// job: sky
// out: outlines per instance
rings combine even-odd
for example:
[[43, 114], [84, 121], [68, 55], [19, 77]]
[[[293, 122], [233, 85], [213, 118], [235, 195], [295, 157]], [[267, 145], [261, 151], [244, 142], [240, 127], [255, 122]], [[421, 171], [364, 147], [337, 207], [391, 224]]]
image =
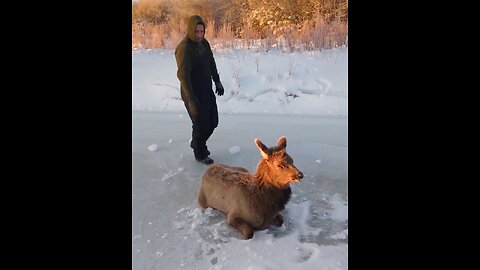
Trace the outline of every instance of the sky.
[[319, 52], [286, 53], [278, 51], [257, 52], [244, 49], [213, 50], [226, 94], [217, 98], [219, 113], [219, 125], [207, 144], [216, 163], [243, 167], [253, 173], [261, 156], [254, 143], [256, 137], [268, 146], [273, 146], [281, 135], [287, 137], [287, 151], [294, 160], [294, 165], [305, 174], [302, 182], [292, 184], [292, 198], [281, 213], [285, 220], [284, 225], [256, 232], [252, 239], [244, 240], [240, 233], [228, 225], [224, 214], [216, 210], [198, 208], [196, 198], [201, 178], [207, 167], [195, 161], [189, 143], [191, 132], [191, 122], [180, 98], [173, 51], [161, 49], [132, 51], [132, 269], [331, 269], [348, 269], [348, 111], [347, 48], [338, 48]]

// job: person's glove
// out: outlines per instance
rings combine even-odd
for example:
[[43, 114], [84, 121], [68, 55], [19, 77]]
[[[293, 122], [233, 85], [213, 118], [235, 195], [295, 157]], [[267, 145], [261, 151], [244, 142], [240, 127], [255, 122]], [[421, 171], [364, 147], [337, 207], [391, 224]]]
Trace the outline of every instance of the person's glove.
[[220, 81], [216, 81], [218, 82], [215, 82], [216, 87], [216, 91], [215, 92], [218, 96], [222, 96], [224, 93], [224, 88], [221, 82]]

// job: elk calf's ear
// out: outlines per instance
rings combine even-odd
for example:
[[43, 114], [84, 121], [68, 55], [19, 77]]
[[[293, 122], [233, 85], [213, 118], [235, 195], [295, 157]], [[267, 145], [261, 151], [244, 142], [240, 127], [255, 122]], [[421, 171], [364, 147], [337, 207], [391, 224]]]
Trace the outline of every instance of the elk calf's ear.
[[282, 148], [286, 148], [287, 144], [286, 146], [286, 137], [282, 136], [282, 138], [281, 136], [277, 142], [277, 147]]
[[268, 148], [268, 147], [265, 146], [259, 139], [255, 139], [255, 143], [260, 151], [261, 154], [264, 159], [268, 159], [269, 153], [270, 152]]

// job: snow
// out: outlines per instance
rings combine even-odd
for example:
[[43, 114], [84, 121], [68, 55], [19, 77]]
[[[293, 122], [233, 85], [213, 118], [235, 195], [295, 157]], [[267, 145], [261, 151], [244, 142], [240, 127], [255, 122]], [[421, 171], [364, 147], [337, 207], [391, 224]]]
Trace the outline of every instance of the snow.
[[[225, 88], [225, 94], [217, 98], [218, 108], [221, 113], [256, 113], [310, 115], [333, 117], [348, 117], [348, 50], [344, 48], [336, 48], [331, 50], [302, 53], [284, 53], [279, 51], [261, 52], [255, 52], [244, 49], [220, 51], [214, 53], [221, 80]], [[185, 108], [180, 97], [179, 84], [176, 74], [176, 65], [173, 50], [156, 50], [132, 51], [132, 111], [156, 111], [185, 113]], [[258, 59], [258, 73], [256, 59]]]
[[153, 145], [149, 145], [148, 148], [149, 151], [157, 151], [158, 149], [158, 145], [156, 144], [151, 144]]
[[234, 155], [240, 152], [240, 147], [238, 146], [234, 146], [230, 148], [229, 151], [231, 155]]

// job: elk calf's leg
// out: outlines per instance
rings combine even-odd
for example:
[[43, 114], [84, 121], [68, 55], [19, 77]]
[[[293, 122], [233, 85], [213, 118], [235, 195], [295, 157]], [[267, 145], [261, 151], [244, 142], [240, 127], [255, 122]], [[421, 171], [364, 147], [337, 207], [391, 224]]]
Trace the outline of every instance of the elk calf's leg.
[[233, 214], [229, 214], [228, 217], [228, 221], [227, 219], [228, 224], [240, 231], [244, 237], [244, 239], [250, 239], [252, 238], [254, 234], [253, 229], [248, 222], [244, 221], [242, 218], [238, 217]]
[[284, 222], [283, 217], [282, 215], [278, 214], [273, 220], [273, 224], [280, 227]]
[[198, 196], [198, 203], [201, 208], [206, 208], [208, 207], [206, 198], [204, 193], [202, 189], [200, 189]]

